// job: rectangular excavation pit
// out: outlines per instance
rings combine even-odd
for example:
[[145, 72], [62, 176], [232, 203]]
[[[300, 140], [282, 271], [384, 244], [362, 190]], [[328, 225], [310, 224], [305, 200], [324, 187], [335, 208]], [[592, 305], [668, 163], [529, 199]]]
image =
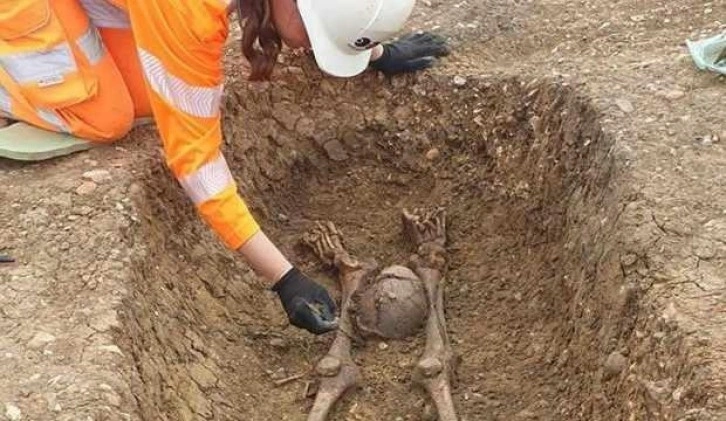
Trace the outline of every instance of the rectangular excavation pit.
[[[610, 247], [617, 241], [611, 227], [618, 209], [617, 196], [610, 184], [613, 168], [610, 139], [602, 133], [595, 110], [570, 87], [549, 81], [471, 78], [459, 87], [440, 77], [416, 76], [374, 86], [370, 75], [352, 82], [333, 82], [308, 76], [306, 80], [229, 91], [225, 111], [225, 153], [246, 200], [264, 228], [296, 264], [337, 293], [333, 276], [299, 243], [302, 235], [317, 220], [331, 220], [346, 234], [347, 246], [359, 256], [373, 257], [385, 265], [405, 262], [411, 251], [402, 239], [399, 214], [402, 207], [446, 206], [452, 259], [447, 273], [446, 314], [454, 347], [461, 359], [453, 395], [461, 419], [612, 419], [624, 414], [633, 390], [618, 385], [625, 367], [605, 369], [602, 360], [630, 339], [638, 313], [638, 289], [624, 289], [619, 264]], [[183, 194], [161, 167], [151, 164], [138, 206], [145, 219], [135, 238], [145, 243], [136, 263], [134, 289], [125, 314], [124, 346], [135, 358], [138, 373], [133, 380], [145, 419], [228, 419], [251, 420], [304, 419], [313, 401], [302, 394], [315, 379], [313, 367], [328, 349], [331, 336], [312, 337], [286, 325], [281, 308], [238, 258], [227, 252], [198, 220]], [[411, 367], [423, 349], [423, 335], [409, 340], [367, 344], [356, 347], [356, 360], [363, 373], [362, 388], [342, 401], [330, 419], [420, 419], [430, 410], [423, 393], [411, 387]]]

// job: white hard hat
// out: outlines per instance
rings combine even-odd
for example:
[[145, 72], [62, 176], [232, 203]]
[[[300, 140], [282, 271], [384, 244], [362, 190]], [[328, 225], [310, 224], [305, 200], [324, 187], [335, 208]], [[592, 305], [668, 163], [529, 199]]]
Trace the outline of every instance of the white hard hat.
[[369, 63], [372, 47], [395, 36], [401, 30], [412, 11], [416, 0], [298, 0], [297, 4], [310, 41], [315, 59], [321, 70], [333, 76], [344, 77], [354, 76], [364, 71]]

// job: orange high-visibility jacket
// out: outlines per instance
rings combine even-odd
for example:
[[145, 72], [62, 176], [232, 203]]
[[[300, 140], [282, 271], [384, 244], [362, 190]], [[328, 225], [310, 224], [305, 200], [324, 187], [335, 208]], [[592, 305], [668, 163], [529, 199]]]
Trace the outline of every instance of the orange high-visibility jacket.
[[[228, 31], [228, 0], [0, 0], [0, 86], [25, 100], [37, 110], [37, 124], [54, 130], [69, 131], [57, 111], [65, 106], [80, 103], [97, 94], [94, 66], [107, 54], [95, 28], [131, 28], [154, 116], [163, 144], [167, 163], [203, 218], [215, 231], [229, 248], [236, 249], [258, 231], [259, 227], [242, 199], [220, 148], [222, 141], [220, 113], [220, 102], [223, 89], [223, 50]], [[64, 14], [62, 7], [83, 7], [83, 18], [73, 22], [62, 21]], [[8, 111], [13, 105], [5, 102], [0, 90], [0, 109]]]

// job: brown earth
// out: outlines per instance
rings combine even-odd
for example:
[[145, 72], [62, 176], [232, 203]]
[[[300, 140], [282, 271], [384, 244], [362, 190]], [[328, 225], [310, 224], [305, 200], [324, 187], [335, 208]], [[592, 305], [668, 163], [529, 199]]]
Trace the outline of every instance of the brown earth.
[[[437, 29], [450, 36], [456, 52], [428, 74], [389, 80], [371, 74], [347, 81], [322, 78], [308, 59], [287, 56], [273, 84], [247, 84], [236, 62], [240, 53], [231, 48], [224, 125], [226, 155], [241, 189], [263, 226], [294, 261], [337, 293], [334, 277], [298, 241], [316, 219], [330, 219], [344, 231], [350, 252], [387, 264], [402, 263], [410, 252], [401, 235], [400, 208], [442, 204], [448, 209], [452, 261], [446, 276], [446, 316], [460, 363], [454, 397], [462, 420], [725, 420], [723, 366], [726, 339], [723, 271], [726, 200], [723, 194], [724, 132], [723, 79], [693, 69], [682, 40], [722, 30], [726, 2], [681, 1], [551, 2], [421, 2], [412, 25]], [[225, 250], [201, 222], [161, 162], [153, 128], [141, 128], [120, 144], [30, 166], [1, 161], [0, 251], [19, 258], [17, 265], [0, 266], [0, 359], [6, 377], [0, 384], [0, 420], [99, 420], [303, 420], [312, 400], [304, 391], [315, 386], [313, 366], [325, 352], [332, 336], [314, 337], [288, 326], [279, 305], [239, 258]], [[333, 420], [421, 420], [430, 412], [424, 393], [413, 388], [410, 376], [424, 337], [358, 345], [354, 354], [363, 371], [363, 387], [340, 402]]]

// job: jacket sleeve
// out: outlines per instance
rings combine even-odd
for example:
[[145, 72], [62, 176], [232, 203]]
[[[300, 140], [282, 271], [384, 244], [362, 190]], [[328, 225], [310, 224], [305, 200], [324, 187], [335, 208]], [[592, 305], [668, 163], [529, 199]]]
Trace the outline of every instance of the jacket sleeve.
[[224, 0], [200, 0], [194, 1], [156, 0], [152, 1], [127, 1], [127, 7], [144, 74], [153, 112], [162, 141], [167, 164], [196, 207], [201, 216], [230, 249], [237, 249], [258, 231], [259, 227], [237, 190], [237, 186], [220, 149], [222, 141], [220, 106], [223, 84], [222, 58], [228, 29], [226, 6]]

